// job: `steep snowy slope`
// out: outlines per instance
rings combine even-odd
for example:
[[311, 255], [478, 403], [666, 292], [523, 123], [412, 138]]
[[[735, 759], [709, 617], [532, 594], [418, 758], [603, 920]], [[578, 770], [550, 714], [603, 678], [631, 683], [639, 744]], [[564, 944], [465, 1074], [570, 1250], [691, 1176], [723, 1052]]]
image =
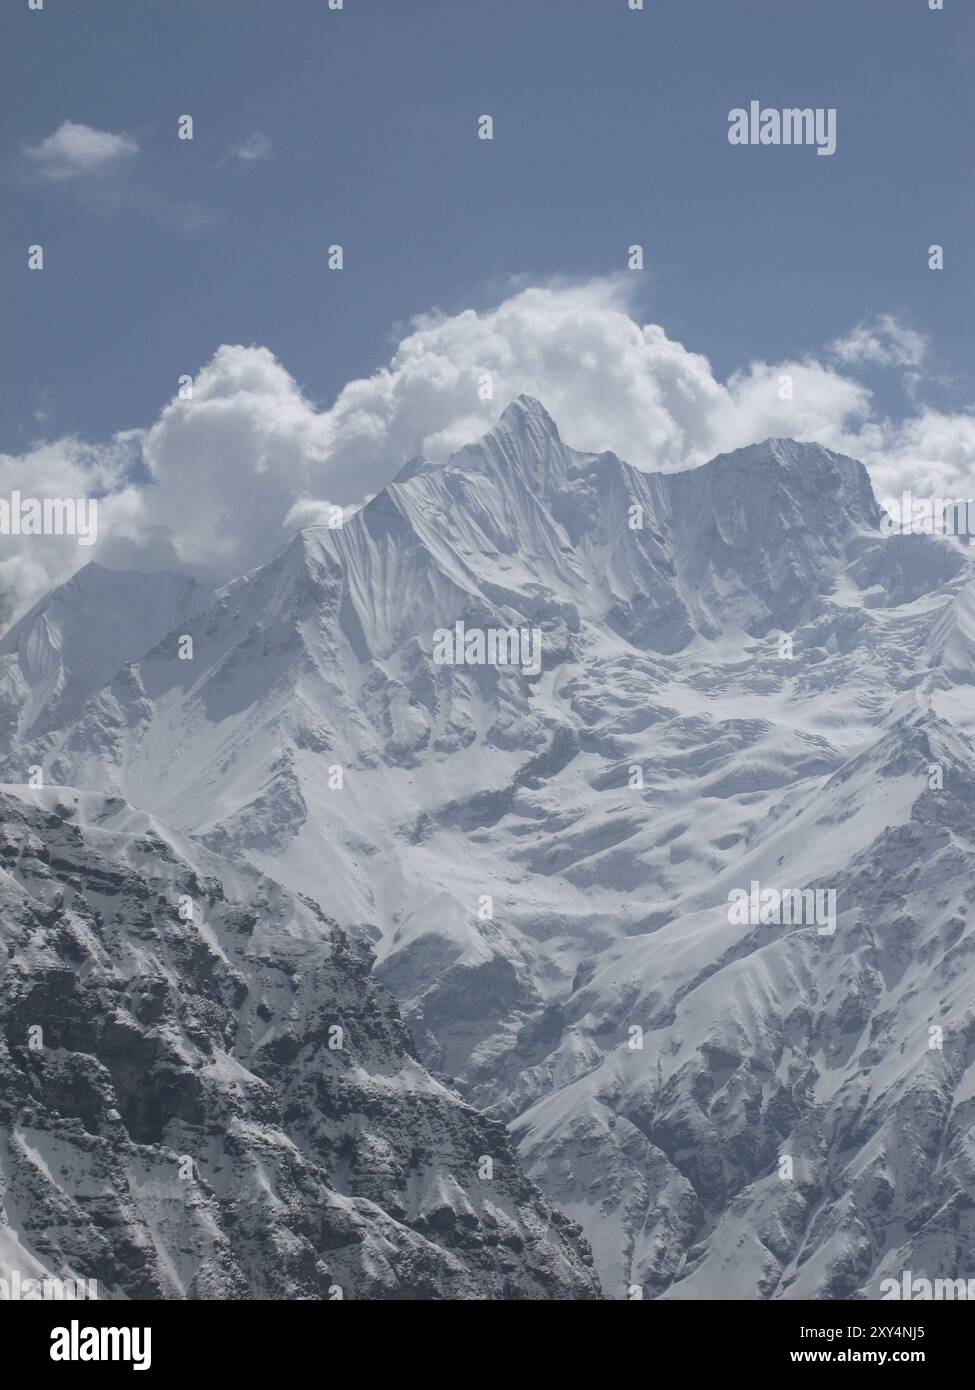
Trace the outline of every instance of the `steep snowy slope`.
[[148, 574], [109, 571], [92, 562], [42, 600], [6, 633], [0, 642], [0, 746], [6, 748], [14, 738], [36, 738], [71, 721], [88, 698], [107, 684], [123, 665], [155, 645], [164, 634], [203, 610], [209, 603], [213, 588], [172, 572]]
[[[610, 1297], [640, 1283], [648, 1296], [843, 1297], [872, 1292], [892, 1261], [939, 1277], [964, 1276], [964, 1212], [972, 1197], [972, 954], [973, 572], [966, 550], [941, 537], [881, 535], [878, 508], [862, 465], [817, 446], [770, 439], [686, 473], [647, 476], [613, 457], [572, 451], [540, 405], [521, 398], [485, 440], [438, 466], [418, 459], [343, 529], [308, 528], [268, 565], [226, 587], [184, 630], [193, 636], [193, 661], [180, 661], [171, 632], [47, 738], [16, 743], [4, 766], [14, 782], [39, 762], [52, 780], [120, 793], [209, 845], [326, 904], [344, 926], [375, 944], [377, 975], [399, 998], [424, 1060], [513, 1127], [535, 1180], [585, 1226]], [[528, 627], [541, 631], [541, 670], [434, 662], [435, 633], [460, 621], [468, 628]], [[836, 928], [732, 925], [727, 896], [751, 885], [836, 892]]]
[[[775, 832], [755, 839], [739, 863], [714, 877], [710, 906], [679, 910], [655, 930], [605, 950], [560, 1005], [561, 1041], [522, 1075], [523, 1094], [509, 1106], [530, 1172], [544, 1173], [549, 1193], [590, 1230], [609, 1287], [635, 1282], [670, 1297], [879, 1297], [879, 1280], [909, 1267], [963, 1276], [975, 1238], [975, 1020], [972, 843], [975, 826], [975, 748], [929, 714], [899, 721], [875, 745], [781, 815]], [[730, 926], [725, 888], [765, 883], [829, 883], [838, 895], [836, 936], [823, 936], [813, 927]], [[942, 769], [944, 790], [928, 788], [928, 767]], [[631, 1025], [643, 1028], [642, 1050], [632, 1050]]]
[[245, 866], [231, 866], [117, 799], [52, 787], [42, 793], [0, 794], [0, 1255], [27, 1278], [44, 1272], [98, 1280], [102, 1297], [559, 1299], [596, 1297], [598, 1287], [578, 1232], [548, 1207], [520, 1172], [504, 1127], [477, 1114], [422, 1069], [392, 1003], [369, 978], [369, 957], [316, 910]]

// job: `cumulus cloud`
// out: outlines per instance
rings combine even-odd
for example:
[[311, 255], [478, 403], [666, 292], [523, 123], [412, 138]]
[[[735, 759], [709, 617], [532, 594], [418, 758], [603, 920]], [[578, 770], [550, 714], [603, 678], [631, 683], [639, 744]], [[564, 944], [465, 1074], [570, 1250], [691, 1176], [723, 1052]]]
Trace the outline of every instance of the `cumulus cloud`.
[[872, 364], [883, 367], [906, 368], [918, 367], [926, 355], [928, 344], [926, 336], [900, 323], [895, 316], [886, 313], [869, 322], [862, 322], [844, 337], [836, 340], [831, 345], [831, 355], [840, 362], [849, 365]]
[[329, 412], [318, 412], [267, 348], [222, 346], [195, 379], [192, 400], [172, 400], [143, 438], [143, 457], [154, 484], [145, 495], [154, 522], [172, 537], [173, 554], [179, 563], [229, 574], [261, 560], [282, 541], [285, 518], [297, 503], [324, 500], [323, 484], [327, 486], [334, 429]]
[[[39, 443], [20, 456], [0, 453], [0, 496], [9, 500], [16, 491], [24, 498], [97, 499], [99, 530], [111, 513], [119, 520], [142, 511], [140, 488], [130, 482], [138, 468], [141, 443], [139, 432], [124, 432], [104, 447], [88, 444], [74, 437]], [[7, 622], [16, 618], [53, 585], [68, 578], [96, 554], [95, 548], [80, 548], [76, 535], [3, 535], [0, 539], [0, 621]]]
[[975, 412], [948, 413], [925, 407], [916, 414], [900, 422], [869, 422], [848, 441], [847, 451], [860, 459], [868, 467], [878, 499], [898, 496], [906, 489], [918, 496], [975, 499]]
[[[815, 362], [755, 363], [723, 384], [716, 379], [707, 358], [670, 338], [659, 324], [639, 324], [630, 313], [627, 280], [615, 277], [582, 285], [524, 289], [488, 312], [422, 316], [397, 347], [388, 366], [368, 378], [348, 384], [328, 415], [334, 433], [329, 448], [329, 481], [344, 501], [357, 486], [371, 492], [388, 476], [390, 456], [401, 461], [419, 453], [438, 461], [479, 436], [495, 421], [499, 408], [520, 392], [539, 397], [558, 422], [564, 437], [580, 449], [612, 450], [634, 465], [649, 469], [683, 468], [703, 461], [716, 452], [777, 433], [838, 443], [850, 423], [867, 416], [870, 398], [866, 388]], [[494, 399], [481, 400], [478, 387], [489, 375]], [[792, 377], [792, 399], [781, 381]]]
[[138, 152], [139, 147], [136, 141], [127, 134], [104, 131], [65, 119], [54, 132], [35, 144], [25, 146], [24, 153], [30, 167], [40, 177], [56, 181], [75, 179], [86, 175], [99, 174], [119, 167]]
[[213, 227], [220, 219], [215, 209], [199, 200], [185, 199], [176, 192], [159, 188], [139, 176], [133, 165], [141, 146], [127, 133], [114, 133], [66, 120], [53, 133], [37, 143], [23, 146], [21, 150], [21, 168], [26, 177], [59, 186], [85, 209], [102, 217], [113, 218], [125, 213], [152, 220], [154, 227], [165, 225], [180, 233], [193, 234]]
[[[350, 508], [381, 488], [412, 457], [440, 460], [489, 430], [506, 404], [520, 392], [536, 396], [549, 408], [567, 442], [581, 449], [611, 450], [640, 468], [670, 470], [694, 466], [719, 453], [774, 435], [817, 441], [862, 459], [871, 468], [879, 496], [892, 496], [905, 486], [942, 496], [963, 495], [975, 461], [975, 415], [920, 408], [900, 423], [876, 417], [871, 391], [829, 353], [783, 362], [752, 361], [722, 383], [704, 356], [671, 339], [660, 325], [640, 323], [631, 312], [625, 277], [587, 283], [523, 288], [487, 311], [424, 315], [414, 322], [382, 369], [346, 385], [330, 408], [319, 409], [267, 347], [224, 345], [197, 374], [191, 399], [173, 399], [149, 428], [96, 449], [73, 440], [47, 444], [18, 459], [0, 459], [0, 493], [43, 476], [45, 495], [79, 495], [95, 486], [101, 491], [98, 548], [85, 553], [30, 538], [13, 554], [5, 544], [0, 581], [15, 590], [18, 609], [90, 557], [116, 568], [183, 568], [216, 580], [229, 578], [269, 559], [296, 527], [320, 519], [329, 504]], [[489, 378], [494, 398], [482, 399]]]
[[259, 131], [256, 131], [238, 143], [230, 147], [227, 153], [227, 159], [234, 162], [247, 164], [270, 158], [273, 146], [269, 137]]

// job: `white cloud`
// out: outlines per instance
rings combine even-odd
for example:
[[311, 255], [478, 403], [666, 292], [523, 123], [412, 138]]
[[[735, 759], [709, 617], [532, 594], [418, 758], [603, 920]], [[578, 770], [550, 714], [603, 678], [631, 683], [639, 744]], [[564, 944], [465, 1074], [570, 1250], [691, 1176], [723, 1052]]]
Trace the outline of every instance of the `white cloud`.
[[[80, 556], [70, 543], [39, 546], [28, 538], [0, 570], [0, 579], [16, 588], [18, 609], [90, 557], [118, 568], [179, 567], [224, 580], [270, 558], [294, 527], [320, 517], [325, 504], [353, 505], [382, 487], [408, 459], [421, 453], [437, 461], [486, 432], [512, 397], [524, 392], [538, 397], [554, 416], [566, 441], [579, 448], [612, 451], [640, 468], [669, 470], [699, 464], [715, 454], [776, 435], [820, 442], [862, 459], [873, 472], [879, 497], [907, 487], [944, 496], [964, 495], [975, 464], [975, 415], [940, 413], [924, 406], [899, 424], [876, 416], [869, 389], [837, 366], [810, 358], [776, 363], [752, 362], [721, 383], [705, 357], [670, 339], [660, 325], [639, 323], [629, 310], [626, 278], [522, 289], [485, 313], [428, 314], [415, 321], [383, 368], [344, 387], [330, 409], [318, 409], [267, 347], [222, 346], [195, 378], [193, 400], [172, 400], [146, 432], [121, 436], [105, 449], [94, 449], [75, 440], [43, 445], [20, 459], [0, 459], [0, 496], [17, 486], [28, 496], [30, 477], [45, 476], [45, 495], [81, 495], [94, 479], [106, 493], [99, 510], [99, 545]], [[127, 465], [137, 450], [152, 482], [137, 487]], [[493, 378], [494, 400], [481, 401], [478, 388], [485, 373]]]
[[272, 143], [269, 137], [259, 131], [255, 131], [249, 136], [230, 148], [227, 155], [228, 159], [245, 164], [270, 158], [273, 148]]
[[[719, 452], [775, 433], [839, 444], [850, 428], [869, 414], [870, 396], [865, 387], [817, 362], [755, 363], [723, 384], [716, 380], [707, 358], [670, 339], [658, 324], [639, 325], [629, 310], [625, 277], [580, 285], [523, 289], [484, 314], [424, 315], [398, 345], [388, 366], [368, 378], [348, 384], [329, 413], [328, 478], [340, 501], [381, 486], [395, 464], [419, 453], [438, 460], [485, 432], [507, 401], [523, 391], [544, 401], [567, 441], [583, 449], [610, 449], [640, 468], [673, 469], [699, 463]], [[480, 401], [477, 386], [486, 372], [492, 377], [494, 400]], [[793, 380], [793, 400], [780, 399], [780, 378], [787, 373]]]
[[830, 350], [833, 357], [847, 365], [873, 364], [878, 366], [906, 368], [917, 367], [925, 357], [928, 345], [926, 336], [900, 323], [894, 315], [884, 314], [869, 322], [862, 322], [846, 336], [833, 342]]
[[24, 152], [31, 166], [39, 176], [53, 180], [64, 180], [103, 172], [117, 167], [138, 152], [139, 147], [136, 141], [125, 133], [115, 133], [99, 130], [89, 126], [66, 120], [52, 134], [35, 144], [26, 146]]
[[[121, 519], [142, 507], [140, 491], [127, 482], [141, 449], [138, 432], [124, 432], [106, 446], [92, 446], [71, 436], [36, 445], [21, 456], [0, 453], [0, 496], [9, 499], [15, 490], [25, 497], [76, 499], [98, 497], [99, 530], [109, 514]], [[96, 548], [80, 547], [76, 536], [26, 536], [13, 534], [0, 536], [0, 619], [15, 619], [51, 586], [65, 580], [96, 555]]]
[[915, 415], [899, 423], [888, 421], [868, 422], [858, 434], [849, 440], [848, 451], [867, 465], [878, 498], [897, 496], [906, 489], [919, 496], [960, 497], [975, 499], [975, 413], [948, 413], [924, 407]]

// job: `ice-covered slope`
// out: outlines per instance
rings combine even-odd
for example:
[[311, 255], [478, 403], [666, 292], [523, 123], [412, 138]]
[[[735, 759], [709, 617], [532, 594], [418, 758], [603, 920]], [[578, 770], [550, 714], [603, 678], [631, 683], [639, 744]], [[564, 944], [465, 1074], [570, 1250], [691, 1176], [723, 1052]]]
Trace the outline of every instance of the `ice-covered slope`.
[[37, 738], [72, 721], [87, 699], [107, 684], [124, 664], [155, 645], [165, 633], [206, 608], [213, 588], [173, 572], [144, 573], [111, 571], [90, 562], [71, 579], [48, 594], [0, 639], [0, 739], [4, 748], [14, 739]]
[[[549, 1193], [589, 1229], [608, 1288], [635, 1282], [665, 1297], [880, 1297], [880, 1280], [909, 1268], [962, 1277], [975, 1237], [972, 1196], [975, 1189], [975, 1004], [972, 919], [975, 748], [930, 714], [902, 719], [862, 755], [779, 813], [775, 832], [750, 837], [740, 861], [717, 872], [710, 887], [656, 928], [603, 951], [560, 1005], [561, 1040], [522, 1075], [523, 1095], [508, 1105], [529, 1171], [544, 1174]], [[814, 927], [731, 926], [725, 889], [754, 880], [767, 884], [829, 883], [838, 895], [836, 936], [821, 936]], [[944, 790], [928, 788], [928, 767], [942, 769]], [[640, 1025], [642, 1050], [632, 1048], [631, 1025]]]
[[[195, 657], [180, 662], [171, 636], [127, 668], [51, 739], [17, 745], [5, 766], [14, 781], [40, 761], [52, 779], [120, 792], [226, 855], [242, 857], [320, 902], [376, 949], [378, 975], [400, 999], [424, 1059], [513, 1126], [534, 1177], [586, 1226], [610, 1295], [688, 1296], [719, 1284], [736, 1297], [850, 1296], [871, 1291], [892, 1258], [960, 1277], [960, 1248], [941, 1239], [970, 1196], [971, 910], [972, 649], [972, 564], [951, 540], [883, 536], [865, 469], [819, 446], [770, 439], [686, 473], [647, 476], [614, 457], [572, 451], [539, 404], [520, 399], [487, 438], [440, 465], [417, 460], [342, 530], [304, 530], [272, 563], [228, 586], [188, 628]], [[838, 930], [731, 926], [727, 893], [756, 881], [781, 888], [830, 887], [838, 894]], [[529, 626], [542, 630], [542, 672], [433, 663], [433, 633], [462, 619], [468, 627]], [[933, 1090], [941, 1096], [939, 1149], [925, 1128]], [[944, 1028], [943, 1049], [924, 1049], [933, 1026]], [[780, 1156], [795, 1158], [793, 1179], [778, 1178]], [[925, 1178], [939, 1206], [918, 1205]]]
[[588, 1255], [576, 1232], [523, 1177], [503, 1125], [484, 1119], [424, 1070], [390, 1000], [370, 978], [368, 949], [352, 943], [316, 909], [244, 865], [232, 866], [117, 799], [54, 787], [40, 793], [0, 794], [0, 1277], [62, 1274], [97, 1280], [102, 1297], [561, 1299], [599, 1296]]

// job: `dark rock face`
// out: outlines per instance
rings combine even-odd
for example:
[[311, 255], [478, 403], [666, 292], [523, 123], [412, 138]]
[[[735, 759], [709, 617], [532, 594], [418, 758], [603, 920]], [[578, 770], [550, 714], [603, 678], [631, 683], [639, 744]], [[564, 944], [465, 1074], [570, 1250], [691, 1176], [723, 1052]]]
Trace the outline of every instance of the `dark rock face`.
[[520, 1170], [505, 1126], [478, 1113], [423, 1069], [394, 1003], [370, 976], [370, 949], [348, 939], [311, 901], [294, 897], [250, 868], [229, 864], [113, 798], [58, 789], [0, 797], [0, 1246], [8, 1266], [96, 1278], [102, 1298], [592, 1299], [600, 1296], [588, 1249], [576, 1226], [550, 1208]]

